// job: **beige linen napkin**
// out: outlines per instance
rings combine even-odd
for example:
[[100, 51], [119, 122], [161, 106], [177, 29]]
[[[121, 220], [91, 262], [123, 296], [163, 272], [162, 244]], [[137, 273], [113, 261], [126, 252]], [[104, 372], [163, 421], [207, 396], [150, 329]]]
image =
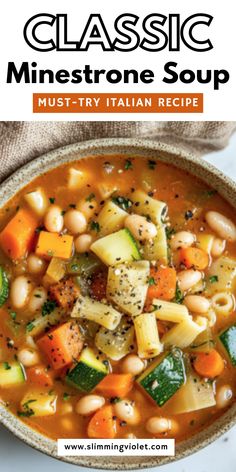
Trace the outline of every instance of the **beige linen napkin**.
[[85, 122], [81, 121], [71, 122], [41, 122], [0, 122], [0, 180], [2, 181], [23, 164], [40, 155], [46, 152], [68, 144], [97, 138], [118, 137], [134, 137], [152, 139], [163, 142], [176, 145], [185, 150], [193, 152], [199, 156], [211, 151], [221, 149], [226, 146], [231, 135], [236, 128], [236, 122], [164, 122], [152, 121], [120, 122], [122, 121], [112, 122], [107, 121], [101, 122]]

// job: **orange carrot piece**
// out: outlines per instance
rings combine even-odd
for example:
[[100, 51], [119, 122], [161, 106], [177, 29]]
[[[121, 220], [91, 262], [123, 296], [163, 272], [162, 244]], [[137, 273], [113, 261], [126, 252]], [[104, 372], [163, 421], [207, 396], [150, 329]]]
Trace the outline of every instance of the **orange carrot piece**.
[[44, 231], [41, 231], [39, 237], [38, 242], [36, 248], [36, 254], [43, 257], [47, 259], [51, 259], [53, 257], [57, 257], [66, 260], [70, 258], [72, 253], [73, 237], [69, 235], [61, 235], [57, 233], [52, 233]]
[[21, 208], [16, 214], [9, 222], [0, 234], [0, 245], [2, 249], [11, 259], [16, 260], [23, 258], [32, 249], [36, 236], [35, 231], [38, 225], [38, 221], [32, 213], [28, 210]]
[[189, 248], [184, 248], [180, 249], [179, 254], [179, 258], [180, 262], [184, 264], [187, 268], [194, 268], [199, 270], [203, 270], [208, 266], [209, 262], [209, 257], [208, 255], [203, 249], [199, 248], [191, 247], [187, 247]]
[[116, 435], [117, 429], [117, 420], [114, 418], [112, 406], [110, 405], [106, 405], [96, 412], [91, 419], [88, 425], [88, 429], [87, 431], [89, 438], [100, 439], [114, 439]]
[[116, 397], [116, 396], [121, 398], [126, 396], [132, 388], [133, 386], [133, 376], [130, 374], [109, 374], [97, 385], [97, 389], [101, 392], [107, 397]]
[[174, 298], [176, 290], [176, 272], [174, 268], [164, 267], [160, 267], [159, 269], [155, 268], [151, 268], [150, 273], [149, 286], [147, 296], [147, 304], [152, 302], [153, 298], [157, 298], [165, 300], [170, 300]]
[[59, 326], [46, 334], [37, 341], [39, 349], [43, 351], [52, 366], [55, 370], [63, 368], [63, 367], [72, 363], [73, 359], [77, 357], [82, 349], [83, 345], [83, 341], [81, 339], [81, 335], [78, 327], [76, 323], [71, 322], [67, 322]]
[[46, 366], [42, 365], [37, 365], [39, 366], [34, 366], [27, 369], [26, 372], [27, 380], [31, 383], [36, 384], [43, 387], [51, 387], [53, 384], [53, 378], [52, 373], [48, 370]]
[[220, 354], [214, 349], [207, 353], [202, 352], [196, 353], [195, 358], [193, 362], [194, 369], [195, 369], [197, 373], [203, 377], [210, 378], [214, 378], [220, 375], [222, 372], [224, 368], [224, 361]]
[[68, 280], [63, 280], [60, 282], [51, 286], [49, 292], [50, 296], [55, 300], [56, 300], [57, 304], [64, 308], [71, 308], [78, 297], [80, 292], [79, 289], [74, 283], [72, 279], [66, 279]]

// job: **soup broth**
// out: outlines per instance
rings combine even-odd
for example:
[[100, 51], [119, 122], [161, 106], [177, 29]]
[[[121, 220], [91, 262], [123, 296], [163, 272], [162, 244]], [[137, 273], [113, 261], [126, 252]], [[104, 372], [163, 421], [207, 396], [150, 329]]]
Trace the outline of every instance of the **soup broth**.
[[51, 438], [129, 438], [174, 437], [180, 441], [196, 433], [220, 416], [235, 401], [236, 381], [236, 316], [235, 312], [236, 248], [235, 212], [219, 194], [192, 175], [159, 161], [115, 155], [89, 158], [62, 165], [39, 176], [15, 195], [0, 211], [0, 262], [1, 266], [0, 315], [0, 400], [16, 415], [31, 427]]

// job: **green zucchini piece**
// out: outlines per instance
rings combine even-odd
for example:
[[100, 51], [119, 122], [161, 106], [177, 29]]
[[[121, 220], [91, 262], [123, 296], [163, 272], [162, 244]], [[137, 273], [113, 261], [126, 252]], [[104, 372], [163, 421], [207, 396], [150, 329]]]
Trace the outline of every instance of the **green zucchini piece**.
[[224, 331], [219, 335], [219, 339], [223, 345], [233, 366], [236, 366], [236, 325], [233, 325]]
[[161, 226], [157, 226], [157, 234], [153, 239], [145, 241], [143, 248], [143, 255], [144, 259], [151, 261], [157, 261], [158, 264], [167, 264], [168, 262], [168, 246], [166, 232], [165, 227], [166, 226], [162, 225]]
[[185, 368], [183, 360], [183, 355], [181, 350], [176, 348], [171, 351], [160, 359], [151, 364], [137, 380], [138, 383], [155, 402], [160, 407], [164, 405], [179, 389], [185, 383]]
[[16, 361], [12, 362], [1, 362], [0, 365], [0, 387], [3, 388], [10, 388], [24, 383], [26, 378], [24, 369], [21, 363], [20, 363]]
[[108, 266], [112, 265], [116, 265], [125, 262], [129, 262], [141, 259], [140, 253], [136, 242], [129, 230], [125, 228], [116, 232], [106, 236], [97, 240], [92, 244], [90, 249]]
[[106, 292], [107, 298], [117, 305], [120, 309], [126, 313], [134, 316], [142, 313], [143, 311], [148, 289], [148, 283], [150, 271], [150, 265], [148, 261], [136, 261], [125, 264], [125, 263], [110, 267], [108, 273], [107, 288]]
[[214, 406], [216, 404], [213, 386], [211, 383], [205, 381], [198, 376], [193, 372], [188, 374], [186, 382], [180, 389], [167, 406], [171, 414], [177, 414], [188, 413], [194, 411], [196, 411]]
[[206, 329], [198, 335], [190, 346], [190, 350], [194, 352], [210, 352], [214, 347], [214, 342], [211, 330], [208, 326], [207, 329]]
[[80, 390], [84, 392], [91, 392], [96, 386], [108, 373], [108, 367], [101, 361], [97, 358], [94, 352], [91, 348], [88, 347], [83, 350], [79, 359], [75, 367], [67, 374], [66, 379], [67, 384]]
[[0, 267], [0, 307], [5, 303], [8, 297], [9, 293], [9, 284], [8, 279], [6, 273], [2, 267]]
[[90, 277], [92, 274], [100, 269], [102, 265], [100, 260], [94, 255], [92, 254], [87, 253], [79, 255], [77, 253], [71, 260], [67, 266], [67, 273], [71, 275], [78, 275], [82, 276], [86, 278]]

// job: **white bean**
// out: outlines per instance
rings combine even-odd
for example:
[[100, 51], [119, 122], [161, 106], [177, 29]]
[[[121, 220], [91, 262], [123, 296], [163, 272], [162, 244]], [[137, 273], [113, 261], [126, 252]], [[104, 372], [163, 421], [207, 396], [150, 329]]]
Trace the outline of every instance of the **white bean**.
[[64, 217], [64, 219], [65, 225], [69, 232], [73, 234], [77, 234], [82, 233], [86, 230], [87, 225], [87, 221], [83, 213], [75, 209], [70, 209], [72, 210], [67, 211]]
[[196, 239], [195, 235], [190, 232], [186, 231], [180, 231], [173, 235], [171, 239], [170, 244], [172, 250], [177, 250], [177, 249], [190, 247], [195, 241]]
[[184, 303], [191, 312], [198, 313], [203, 314], [201, 313], [206, 313], [210, 308], [210, 303], [208, 299], [202, 296], [198, 295], [187, 295], [184, 300]]
[[39, 311], [42, 307], [47, 298], [47, 293], [44, 287], [37, 287], [31, 293], [28, 305], [28, 309], [32, 312]]
[[39, 274], [45, 271], [46, 267], [46, 262], [42, 259], [33, 253], [29, 255], [27, 259], [27, 264], [28, 272], [32, 274]]
[[165, 433], [171, 430], [171, 425], [172, 427], [171, 421], [170, 419], [162, 417], [152, 417], [150, 418], [149, 418], [146, 424], [146, 428], [148, 432], [155, 435]]
[[102, 396], [94, 395], [87, 395], [83, 397], [77, 402], [76, 407], [76, 409], [75, 407], [77, 413], [85, 416], [90, 415], [99, 409], [105, 404], [105, 400]]
[[136, 425], [140, 422], [141, 418], [140, 414], [137, 408], [133, 403], [132, 401], [125, 399], [122, 400], [117, 402], [114, 407], [115, 414], [121, 421], [125, 421], [128, 425]]
[[138, 375], [143, 371], [145, 367], [145, 363], [140, 359], [138, 355], [132, 354], [128, 354], [124, 359], [122, 363], [122, 367], [121, 368], [123, 373], [128, 373], [134, 376]]
[[17, 356], [20, 363], [21, 363], [26, 367], [30, 367], [35, 365], [39, 363], [40, 361], [40, 357], [38, 352], [28, 348], [24, 348], [19, 351]]
[[225, 249], [226, 244], [225, 240], [223, 240], [219, 238], [215, 238], [213, 241], [212, 247], [211, 250], [211, 256], [214, 257], [220, 257], [223, 253]]
[[157, 230], [155, 225], [154, 224], [147, 221], [145, 217], [137, 215], [133, 214], [135, 215], [130, 215], [125, 219], [125, 223], [124, 224], [126, 228], [130, 230], [130, 231], [136, 239], [142, 241], [142, 240], [146, 240], [154, 238], [157, 234]]
[[177, 274], [178, 282], [178, 286], [181, 291], [184, 292], [188, 290], [198, 283], [202, 278], [202, 276], [201, 272], [193, 269], [188, 269], [190, 270], [185, 270], [180, 272]]
[[232, 242], [236, 241], [236, 227], [234, 223], [229, 219], [223, 215], [217, 212], [213, 211], [210, 211], [206, 213], [205, 218], [210, 228], [218, 234], [221, 238]]
[[216, 393], [216, 404], [217, 408], [225, 408], [229, 403], [232, 398], [233, 394], [232, 390], [230, 386], [231, 385], [224, 385], [220, 387], [219, 388]]
[[77, 205], [77, 209], [83, 213], [87, 220], [91, 219], [96, 211], [98, 206], [97, 202], [93, 199], [90, 201], [86, 201], [86, 199], [84, 199], [80, 201], [79, 202]]
[[45, 215], [44, 222], [45, 227], [49, 232], [58, 233], [62, 231], [64, 223], [64, 219], [62, 213], [62, 209], [58, 206], [55, 205], [51, 205], [47, 211]]
[[75, 249], [77, 253], [83, 253], [89, 251], [90, 247], [92, 243], [93, 239], [92, 235], [88, 234], [81, 234], [83, 235], [79, 235], [74, 241]]
[[29, 295], [32, 289], [32, 284], [30, 280], [25, 276], [21, 275], [21, 276], [16, 277], [13, 281], [11, 285], [10, 294], [11, 301], [14, 307], [17, 308], [23, 308], [26, 304], [28, 300]]

